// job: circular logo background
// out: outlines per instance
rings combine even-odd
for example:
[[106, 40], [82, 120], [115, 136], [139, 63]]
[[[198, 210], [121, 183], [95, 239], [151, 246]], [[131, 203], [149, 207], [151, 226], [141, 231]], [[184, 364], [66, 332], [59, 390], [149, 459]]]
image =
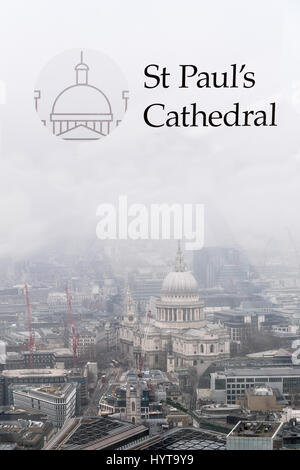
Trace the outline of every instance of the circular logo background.
[[44, 126], [48, 127], [52, 134], [62, 139], [72, 141], [82, 141], [99, 140], [109, 135], [121, 122], [128, 106], [129, 94], [127, 82], [122, 72], [113, 60], [98, 51], [86, 49], [71, 49], [56, 56], [42, 69], [34, 91], [34, 98], [35, 108]]

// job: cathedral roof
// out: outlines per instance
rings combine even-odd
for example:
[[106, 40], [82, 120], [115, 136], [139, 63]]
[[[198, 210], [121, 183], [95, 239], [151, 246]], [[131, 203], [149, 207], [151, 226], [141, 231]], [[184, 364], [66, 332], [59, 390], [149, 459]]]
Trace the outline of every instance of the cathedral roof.
[[170, 272], [166, 277], [163, 282], [162, 289], [163, 294], [169, 294], [173, 295], [177, 294], [181, 295], [188, 294], [198, 293], [198, 286], [196, 281], [193, 275], [190, 271], [186, 271], [182, 272]]
[[197, 282], [194, 277], [191, 271], [186, 271], [181, 249], [179, 244], [177, 253], [175, 266], [175, 270], [169, 273], [164, 280], [162, 286], [162, 294], [179, 295], [183, 295], [198, 294], [198, 287]]
[[198, 337], [202, 337], [204, 338], [205, 336], [212, 337], [218, 335], [221, 331], [221, 333], [227, 330], [222, 326], [218, 324], [207, 323], [207, 324], [202, 327], [198, 329], [189, 328], [181, 332], [182, 335], [196, 338]]

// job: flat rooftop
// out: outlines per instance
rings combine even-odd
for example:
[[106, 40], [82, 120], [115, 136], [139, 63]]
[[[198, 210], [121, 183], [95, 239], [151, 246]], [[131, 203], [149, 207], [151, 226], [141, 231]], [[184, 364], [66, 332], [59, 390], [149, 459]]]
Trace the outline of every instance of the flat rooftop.
[[[36, 355], [44, 355], [55, 354], [56, 356], [59, 355], [72, 355], [73, 357], [73, 354], [70, 349], [66, 348], [58, 348], [56, 349], [45, 349], [41, 350], [33, 351], [33, 356]], [[21, 353], [23, 354], [18, 353], [14, 353], [15, 354], [19, 354], [20, 356], [25, 355], [30, 355], [30, 353], [29, 351], [25, 351]], [[8, 354], [12, 354], [13, 353], [8, 353]]]
[[7, 450], [15, 450], [17, 447], [17, 443], [1, 443], [0, 446], [0, 451]]
[[240, 421], [232, 430], [227, 437], [243, 437], [247, 438], [252, 437], [274, 437], [277, 432], [282, 425], [282, 423], [278, 422], [254, 422]]
[[2, 434], [4, 433], [8, 433], [20, 431], [24, 431], [24, 429], [34, 429], [32, 428], [38, 429], [42, 429], [45, 425], [45, 423], [41, 421], [35, 421], [27, 420], [26, 422], [26, 426], [24, 427], [20, 422], [20, 420], [16, 421], [12, 421], [2, 422], [0, 424], [0, 433]]
[[10, 360], [14, 360], [21, 359], [23, 358], [23, 354], [22, 354], [18, 352], [7, 352], [6, 355], [7, 359]]
[[61, 348], [59, 349], [53, 349], [54, 354], [57, 356], [72, 356], [73, 358], [73, 353], [70, 349], [66, 348]]
[[[67, 382], [63, 382], [63, 383], [59, 385], [39, 387], [35, 388], [33, 386], [29, 388], [28, 389], [28, 384], [26, 388], [20, 390], [16, 390], [17, 393], [25, 394], [31, 396], [39, 396], [39, 397], [47, 395], [54, 396], [59, 398], [63, 398], [68, 396], [72, 391], [74, 386], [73, 384]], [[37, 391], [38, 395], [35, 395]]]
[[13, 370], [3, 370], [2, 373], [3, 377], [7, 378], [22, 377], [24, 378], [29, 377], [56, 377], [67, 376], [67, 371], [63, 369], [17, 369]]
[[230, 376], [237, 377], [256, 376], [260, 377], [273, 376], [277, 377], [286, 376], [300, 376], [300, 367], [273, 367], [271, 368], [267, 367], [262, 368], [246, 368], [228, 369], [220, 373], [220, 375]]
[[251, 358], [255, 358], [268, 357], [266, 358], [273, 357], [279, 357], [277, 358], [284, 357], [291, 357], [292, 355], [293, 354], [289, 351], [281, 348], [276, 350], [271, 350], [263, 351], [256, 353], [247, 354], [247, 357]]
[[36, 389], [37, 391], [57, 396], [63, 396], [65, 393], [66, 389], [65, 384], [63, 386], [61, 385], [54, 387], [43, 387]]
[[[156, 370], [153, 369], [149, 370], [142, 370], [143, 376], [142, 380], [145, 380], [150, 379], [154, 382], [168, 382], [169, 380], [166, 373], [161, 371], [162, 370]], [[138, 382], [138, 372], [133, 370], [128, 370], [122, 374], [120, 381], [121, 383], [125, 382], [136, 383]]]

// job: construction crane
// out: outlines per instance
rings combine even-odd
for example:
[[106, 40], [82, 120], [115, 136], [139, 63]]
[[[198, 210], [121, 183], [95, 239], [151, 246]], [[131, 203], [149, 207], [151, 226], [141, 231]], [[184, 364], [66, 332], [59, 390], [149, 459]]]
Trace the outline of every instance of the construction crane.
[[150, 309], [147, 313], [146, 322], [146, 326], [143, 339], [142, 342], [142, 348], [141, 355], [139, 363], [139, 374], [138, 374], [141, 378], [142, 374], [142, 369], [144, 364], [145, 356], [146, 343], [150, 327], [151, 310]]
[[27, 284], [25, 284], [25, 292], [26, 300], [27, 312], [28, 326], [29, 338], [28, 345], [30, 356], [30, 367], [32, 370], [34, 365], [33, 362], [33, 351], [35, 346], [34, 335], [32, 331], [31, 318], [31, 312], [30, 303]]
[[66, 294], [68, 307], [69, 315], [69, 323], [71, 331], [72, 336], [73, 356], [73, 365], [75, 369], [77, 367], [78, 347], [78, 343], [79, 335], [76, 335], [73, 320], [73, 314], [71, 300], [69, 293], [68, 287], [67, 286], [65, 290]]

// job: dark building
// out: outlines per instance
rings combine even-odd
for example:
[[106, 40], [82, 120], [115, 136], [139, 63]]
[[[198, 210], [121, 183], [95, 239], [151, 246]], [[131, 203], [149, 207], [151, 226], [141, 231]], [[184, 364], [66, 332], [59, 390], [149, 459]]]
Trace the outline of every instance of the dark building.
[[79, 368], [75, 369], [73, 369], [69, 371], [68, 376], [68, 381], [77, 384], [79, 388], [79, 393], [77, 393], [76, 414], [78, 414], [82, 406], [84, 406], [88, 404], [88, 378], [87, 371], [83, 369]]
[[[73, 353], [67, 349], [58, 349], [53, 351], [45, 350], [34, 351], [32, 354], [33, 364], [33, 369], [55, 368], [55, 364], [58, 362], [63, 363], [65, 368], [69, 368], [73, 366]], [[2, 369], [12, 370], [17, 369], [31, 369], [30, 360], [30, 351], [25, 351], [20, 353], [10, 352], [7, 354], [6, 363], [2, 365]]]
[[200, 287], [205, 288], [212, 288], [220, 286], [228, 289], [232, 289], [237, 281], [240, 282], [247, 280], [249, 275], [250, 266], [245, 256], [237, 248], [217, 247], [207, 247], [194, 252], [193, 263], [193, 271]]

